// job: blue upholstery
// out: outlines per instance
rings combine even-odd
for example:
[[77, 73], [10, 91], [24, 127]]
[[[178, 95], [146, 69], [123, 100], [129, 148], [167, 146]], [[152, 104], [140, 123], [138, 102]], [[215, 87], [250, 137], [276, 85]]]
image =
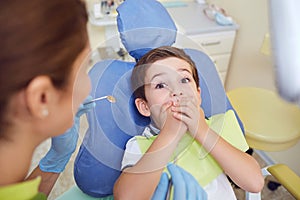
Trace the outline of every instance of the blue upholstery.
[[98, 63], [93, 67], [89, 73], [92, 83], [92, 88], [91, 95], [95, 97], [109, 95], [113, 95], [116, 99], [116, 103], [112, 104], [107, 101], [102, 101], [96, 104], [95, 109], [91, 112], [87, 113], [89, 128], [87, 132], [75, 161], [74, 172], [75, 180], [79, 188], [86, 193], [95, 197], [100, 197], [112, 194], [112, 188], [115, 181], [121, 172], [119, 171], [125, 145], [128, 139], [141, 132], [144, 126], [149, 123], [148, 119], [138, 114], [131, 96], [130, 81], [131, 70], [135, 64], [116, 60], [107, 60]]
[[[145, 125], [149, 124], [149, 119], [141, 116], [137, 111], [133, 102], [132, 93], [130, 86], [130, 79], [131, 71], [135, 63], [116, 60], [106, 60], [97, 63], [89, 72], [92, 83], [92, 89], [91, 94], [94, 98], [106, 95], [113, 95], [116, 99], [116, 103], [112, 104], [107, 101], [101, 101], [97, 102], [95, 109], [87, 114], [89, 128], [85, 136], [76, 159], [74, 167], [74, 174], [77, 185], [84, 193], [94, 197], [104, 197], [112, 194], [113, 190], [113, 186], [120, 173], [120, 168], [126, 142], [133, 136], [141, 133]], [[175, 42], [176, 34], [176, 28], [172, 20], [164, 7], [159, 3], [153, 0], [126, 0], [118, 9], [118, 26], [121, 36], [123, 44], [134, 58], [138, 59], [145, 53], [153, 48], [165, 45], [171, 45]], [[185, 49], [186, 53], [191, 56], [197, 66], [199, 74], [202, 99], [202, 106], [207, 117], [214, 114], [223, 113], [232, 107], [227, 97], [214, 65], [208, 56], [201, 51], [189, 49]]]
[[162, 46], [171, 46], [175, 42], [177, 30], [174, 22], [171, 17], [162, 4], [156, 1], [152, 0], [125, 0], [128, 1], [119, 6], [117, 10], [118, 12], [117, 22], [121, 40], [123, 44], [131, 56], [138, 59], [150, 50], [157, 47]]

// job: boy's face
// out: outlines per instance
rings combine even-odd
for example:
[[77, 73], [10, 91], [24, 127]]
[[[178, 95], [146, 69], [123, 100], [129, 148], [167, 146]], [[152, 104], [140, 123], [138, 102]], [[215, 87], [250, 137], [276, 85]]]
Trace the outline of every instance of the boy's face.
[[201, 102], [200, 91], [200, 87], [198, 89], [192, 73], [191, 66], [185, 61], [181, 59], [174, 57], [170, 57], [165, 59], [154, 62], [151, 66], [147, 69], [145, 79], [145, 94], [147, 102], [143, 100], [144, 106], [137, 106], [141, 114], [151, 117], [152, 121], [156, 127], [160, 129], [165, 122], [160, 119], [161, 106], [166, 103], [170, 101], [176, 102], [180, 100], [180, 98], [196, 99], [200, 107]]

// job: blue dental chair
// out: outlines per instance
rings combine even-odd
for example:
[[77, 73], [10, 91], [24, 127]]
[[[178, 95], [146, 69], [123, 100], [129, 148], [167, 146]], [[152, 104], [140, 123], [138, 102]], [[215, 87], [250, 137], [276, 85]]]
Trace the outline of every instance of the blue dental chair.
[[[144, 128], [150, 121], [149, 119], [140, 115], [135, 107], [130, 84], [131, 71], [136, 63], [118, 60], [104, 60], [95, 64], [89, 72], [92, 84], [91, 96], [95, 98], [107, 95], [111, 95], [116, 98], [116, 102], [112, 103], [105, 101], [97, 102], [95, 109], [87, 114], [87, 118], [89, 127], [84, 138], [74, 164], [74, 175], [77, 187], [72, 189], [79, 191], [78, 188], [85, 194], [82, 194], [85, 199], [100, 198], [112, 198], [113, 188], [115, 182], [120, 174], [121, 163], [126, 143], [132, 137], [141, 133]], [[117, 22], [122, 43], [130, 55], [137, 60], [150, 50], [160, 46], [172, 46], [176, 40], [177, 32], [176, 26], [165, 8], [158, 2], [154, 0], [127, 0], [117, 8], [118, 13]], [[209, 117], [215, 114], [223, 113], [232, 108], [231, 104], [228, 99], [214, 64], [206, 54], [198, 50], [192, 49], [184, 49], [187, 54], [193, 59], [197, 66], [199, 75], [202, 99], [202, 106], [206, 116]], [[242, 128], [243, 130], [243, 124], [239, 121]]]

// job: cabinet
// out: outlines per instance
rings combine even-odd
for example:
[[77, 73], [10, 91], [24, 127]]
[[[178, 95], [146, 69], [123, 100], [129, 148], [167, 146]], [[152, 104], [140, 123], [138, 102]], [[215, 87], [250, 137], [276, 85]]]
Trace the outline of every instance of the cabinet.
[[177, 40], [175, 44], [177, 46], [185, 48], [194, 48], [199, 49], [207, 53], [211, 58], [216, 65], [217, 70], [224, 85], [225, 82], [230, 62], [231, 55], [235, 40], [236, 32], [239, 26], [235, 23], [229, 26], [222, 26], [217, 24], [216, 22], [209, 19], [205, 16], [203, 11], [208, 5], [198, 4], [195, 2], [186, 2], [184, 6], [176, 7], [172, 7], [166, 8], [174, 20], [178, 29], [178, 33]]
[[191, 39], [200, 45], [208, 54], [211, 58], [215, 64], [219, 73], [221, 79], [223, 83], [225, 82], [228, 69], [232, 50], [234, 43], [235, 35], [235, 31], [228, 31], [226, 32], [222, 32], [207, 34], [202, 34], [191, 36]]

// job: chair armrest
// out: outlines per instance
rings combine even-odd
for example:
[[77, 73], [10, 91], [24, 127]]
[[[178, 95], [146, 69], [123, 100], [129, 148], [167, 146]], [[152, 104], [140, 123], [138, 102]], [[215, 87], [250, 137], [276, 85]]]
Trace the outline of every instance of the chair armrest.
[[273, 177], [275, 177], [279, 182], [281, 184], [297, 199], [300, 199], [300, 177], [286, 165], [282, 164], [277, 164], [271, 166], [267, 169]]

